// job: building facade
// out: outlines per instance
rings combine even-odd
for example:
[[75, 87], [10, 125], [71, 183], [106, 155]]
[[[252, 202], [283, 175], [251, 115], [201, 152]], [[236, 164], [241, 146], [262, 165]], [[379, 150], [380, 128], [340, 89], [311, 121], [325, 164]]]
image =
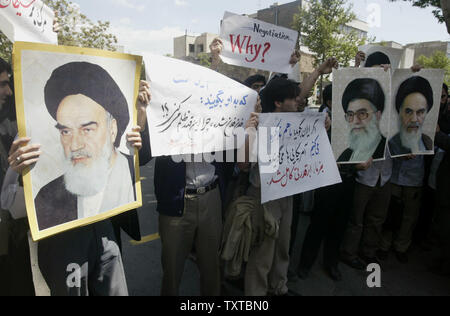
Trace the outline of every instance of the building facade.
[[204, 33], [199, 36], [186, 35], [174, 38], [174, 57], [181, 59], [188, 57], [197, 58], [199, 54], [204, 53], [210, 53], [209, 47], [212, 42], [219, 35], [211, 33]]

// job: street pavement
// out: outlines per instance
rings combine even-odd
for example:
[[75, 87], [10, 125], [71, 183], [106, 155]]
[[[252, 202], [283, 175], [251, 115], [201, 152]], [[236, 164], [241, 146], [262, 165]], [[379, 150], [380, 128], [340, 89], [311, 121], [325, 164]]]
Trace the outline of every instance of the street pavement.
[[[288, 285], [293, 293], [305, 296], [440, 296], [450, 295], [450, 278], [436, 275], [431, 272], [429, 268], [435, 253], [413, 248], [411, 252], [409, 264], [403, 265], [398, 262], [393, 254], [381, 267], [381, 288], [369, 288], [366, 281], [371, 273], [363, 271], [356, 271], [341, 263], [340, 268], [343, 275], [343, 282], [334, 282], [328, 277], [323, 270], [320, 258], [311, 272], [310, 276], [306, 281], [298, 280], [291, 280]], [[123, 235], [123, 257], [130, 295], [135, 296], [159, 296], [162, 276], [161, 259], [161, 242], [158, 236], [158, 217], [156, 211], [156, 200], [153, 183], [154, 161], [141, 169], [143, 197], [143, 206], [139, 211], [141, 229], [144, 240], [140, 243], [133, 243], [128, 236]], [[199, 281], [199, 272], [193, 260], [187, 260], [180, 288], [180, 296], [200, 296]], [[293, 267], [298, 262], [302, 244], [309, 222], [309, 217], [302, 215], [300, 219], [294, 255], [292, 259]], [[242, 290], [225, 282], [224, 287], [228, 296], [243, 296]]]

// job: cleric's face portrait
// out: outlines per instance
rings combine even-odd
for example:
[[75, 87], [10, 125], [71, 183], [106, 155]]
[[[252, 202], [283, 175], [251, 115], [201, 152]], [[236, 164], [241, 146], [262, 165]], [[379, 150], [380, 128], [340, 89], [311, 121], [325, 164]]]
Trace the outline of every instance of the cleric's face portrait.
[[74, 165], [83, 164], [90, 167], [94, 161], [98, 160], [102, 153], [104, 146], [108, 145], [108, 151], [112, 151], [112, 146], [117, 134], [117, 125], [114, 119], [97, 103], [91, 99], [82, 94], [69, 96], [63, 99], [58, 108], [57, 115], [57, 127], [60, 132], [60, 137], [66, 158]]
[[64, 176], [65, 178], [66, 189], [73, 194], [80, 196], [91, 196], [96, 194], [103, 190], [106, 185], [107, 179], [108, 171], [113, 163], [115, 151], [114, 144], [117, 134], [117, 122], [103, 107], [88, 97], [80, 94], [68, 96], [62, 100], [57, 110], [56, 118], [57, 122], [56, 128], [59, 130], [61, 143], [65, 154], [67, 171]]
[[356, 99], [349, 103], [348, 110], [346, 114], [346, 119], [349, 125], [350, 129], [350, 133], [353, 137], [357, 137], [366, 134], [381, 134], [379, 130], [379, 122], [381, 118], [381, 112], [377, 110], [375, 106], [369, 101], [365, 99]]
[[427, 115], [427, 109], [428, 107], [426, 98], [422, 94], [418, 93], [412, 93], [406, 97], [402, 106], [399, 113], [401, 122], [402, 131], [409, 134], [417, 134], [421, 131]]

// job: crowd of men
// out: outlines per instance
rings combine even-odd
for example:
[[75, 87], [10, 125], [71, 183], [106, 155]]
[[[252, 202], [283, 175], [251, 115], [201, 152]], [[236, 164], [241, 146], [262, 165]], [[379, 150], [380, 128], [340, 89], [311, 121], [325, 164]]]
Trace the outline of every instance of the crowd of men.
[[[387, 160], [374, 162], [374, 156], [365, 163], [338, 165], [343, 183], [315, 190], [310, 226], [302, 244], [295, 244], [301, 206], [305, 203], [305, 194], [287, 197], [261, 205], [261, 187], [258, 164], [249, 162], [251, 133], [258, 129], [259, 113], [296, 112], [310, 111], [306, 103], [319, 76], [331, 73], [339, 64], [331, 57], [301, 83], [289, 79], [283, 73], [270, 78], [258, 75], [249, 78], [242, 83], [258, 92], [260, 97], [247, 123], [246, 160], [237, 164], [224, 162], [174, 162], [171, 157], [155, 157], [154, 181], [160, 234], [162, 243], [161, 260], [163, 272], [161, 296], [178, 296], [186, 260], [193, 255], [200, 271], [201, 296], [221, 296], [224, 279], [243, 280], [245, 296], [288, 295], [288, 277], [306, 279], [317, 259], [323, 242], [325, 272], [335, 281], [343, 280], [338, 263], [343, 262], [354, 269], [363, 270], [371, 263], [381, 263], [393, 252], [400, 263], [408, 264], [408, 251], [415, 240], [425, 247], [439, 247], [442, 255], [436, 263], [435, 272], [450, 276], [450, 202], [448, 177], [450, 165], [450, 106], [447, 86], [443, 86], [439, 121], [435, 141], [435, 156], [414, 156], [392, 159], [387, 151]], [[135, 239], [140, 239], [137, 214], [133, 211], [111, 219], [61, 233], [38, 242], [38, 265], [53, 295], [128, 295], [128, 290], [121, 255], [120, 231], [124, 230]], [[1, 198], [0, 247], [0, 295], [34, 295], [34, 288], [29, 256], [28, 231], [21, 176], [24, 171], [38, 161], [41, 153], [39, 144], [32, 144], [30, 138], [16, 138], [17, 131], [11, 66], [0, 59], [0, 152], [2, 192]], [[143, 166], [153, 159], [148, 135], [147, 108], [151, 99], [151, 84], [141, 81], [137, 106], [139, 123], [127, 137], [129, 143], [139, 149], [140, 161]], [[331, 84], [324, 89], [321, 111], [328, 113], [325, 127], [331, 138], [331, 124], [333, 108]], [[349, 122], [357, 121], [363, 125], [377, 114], [353, 112], [350, 97], [345, 109]], [[93, 96], [67, 93], [54, 105], [61, 108], [56, 115], [64, 115], [63, 108], [78, 106], [76, 98]], [[217, 38], [211, 46], [213, 70], [220, 68], [221, 41]], [[301, 258], [294, 277], [288, 274], [292, 249], [301, 249]], [[92, 144], [88, 140], [78, 139], [76, 144], [68, 141], [63, 145], [68, 154], [82, 147], [88, 150]], [[96, 113], [105, 124], [105, 135], [109, 132], [110, 120], [100, 98]], [[86, 268], [80, 270], [81, 282], [75, 285], [67, 281], [73, 264]], [[372, 56], [367, 56], [372, 62], [366, 66], [390, 68]], [[356, 57], [357, 68], [367, 57], [359, 51]], [[300, 56], [297, 52], [292, 55], [291, 64], [296, 65]], [[44, 197], [50, 200], [57, 186]], [[368, 100], [374, 108], [377, 100]], [[64, 76], [53, 82], [58, 85]], [[111, 145], [117, 137], [117, 127]], [[414, 66], [412, 72], [421, 70]]]

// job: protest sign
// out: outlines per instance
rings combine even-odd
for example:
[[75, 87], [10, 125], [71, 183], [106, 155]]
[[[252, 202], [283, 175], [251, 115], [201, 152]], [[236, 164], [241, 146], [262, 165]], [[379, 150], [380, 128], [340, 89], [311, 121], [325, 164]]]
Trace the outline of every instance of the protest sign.
[[137, 151], [129, 146], [125, 135], [137, 124], [137, 111], [136, 106], [142, 57], [93, 49], [15, 42], [13, 58], [17, 116], [20, 137], [30, 137], [33, 144], [40, 144], [42, 154], [35, 166], [24, 174], [24, 187], [27, 212], [33, 239], [39, 240], [61, 232], [107, 219], [142, 205]]
[[40, 0], [2, 0], [0, 3], [0, 29], [8, 38], [12, 42], [20, 41], [33, 42], [38, 42], [52, 44], [57, 44], [57, 34], [53, 30], [54, 13], [52, 9], [47, 6]]
[[[258, 160], [261, 180], [262, 204], [271, 201], [342, 182], [325, 128], [325, 113], [306, 112], [304, 113], [281, 113], [261, 114], [259, 126], [259, 149]], [[263, 136], [267, 132], [266, 138]]]
[[341, 164], [350, 163], [348, 164], [365, 163], [371, 158], [375, 160], [384, 160], [385, 156], [387, 139], [389, 134], [391, 79], [391, 72], [380, 68], [348, 68], [333, 71], [333, 96], [332, 145], [337, 162]]
[[434, 155], [434, 141], [438, 120], [443, 81], [445, 71], [434, 69], [424, 69], [419, 72], [415, 73], [408, 69], [398, 69], [393, 73], [392, 83], [391, 120], [389, 138], [389, 150], [392, 157], [400, 157], [412, 154], [417, 155]]
[[366, 59], [363, 67], [372, 67], [378, 65], [387, 64], [391, 65], [391, 69], [394, 70], [400, 68], [402, 57], [404, 53], [404, 49], [398, 49], [390, 47], [372, 45], [368, 44], [369, 45], [360, 46], [359, 50], [364, 52], [366, 55]]
[[153, 55], [144, 55], [147, 78], [151, 83], [152, 99], [147, 111], [149, 124], [152, 156], [163, 156], [207, 153], [235, 149], [244, 143], [234, 143], [236, 129], [243, 131], [244, 126], [255, 106], [257, 99], [256, 92], [229, 78], [207, 68], [172, 58]]
[[222, 60], [228, 64], [252, 68], [281, 73], [290, 73], [293, 68], [289, 63], [291, 54], [294, 52], [298, 37], [298, 32], [285, 28], [243, 16], [233, 14], [226, 12], [222, 23], [220, 36], [223, 42], [224, 46], [221, 56]]

